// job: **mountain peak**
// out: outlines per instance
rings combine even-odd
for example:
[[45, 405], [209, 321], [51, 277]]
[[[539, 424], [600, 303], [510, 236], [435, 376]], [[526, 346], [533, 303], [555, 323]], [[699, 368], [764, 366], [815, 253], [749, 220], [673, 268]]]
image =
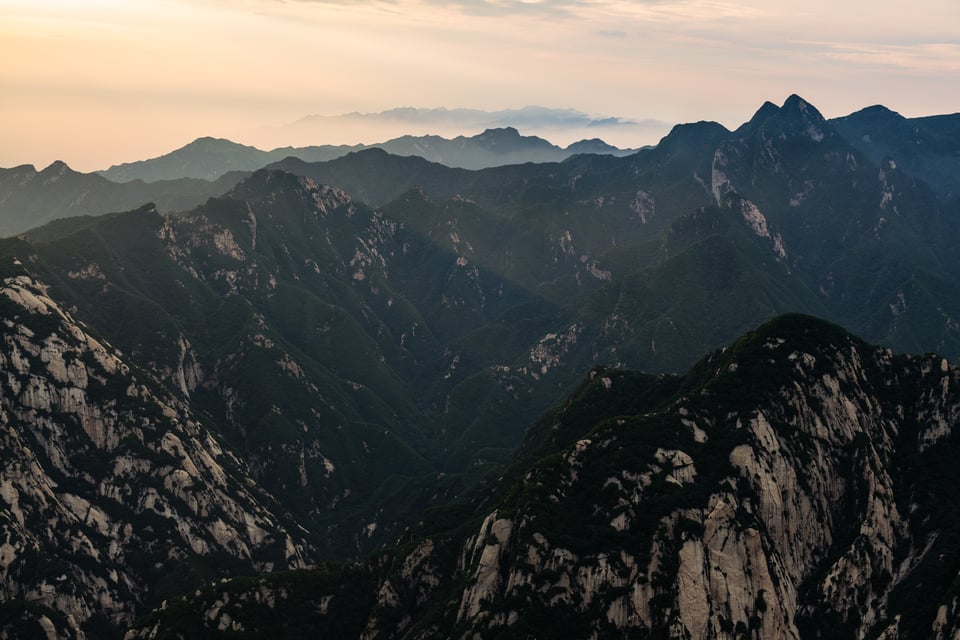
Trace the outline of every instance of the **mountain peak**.
[[857, 112], [864, 115], [885, 116], [895, 116], [902, 118], [903, 116], [897, 112], [883, 105], [878, 104], [866, 107]]
[[806, 137], [818, 143], [822, 141], [827, 135], [829, 126], [820, 112], [812, 105], [796, 94], [791, 94], [783, 104], [781, 111], [785, 118], [789, 132], [799, 136]]
[[812, 120], [825, 121], [824, 117], [820, 113], [813, 105], [796, 94], [791, 94], [782, 105], [781, 110], [786, 113], [796, 111]]
[[768, 339], [775, 337], [790, 340], [812, 340], [818, 342], [835, 344], [840, 340], [859, 340], [845, 329], [836, 324], [821, 318], [801, 313], [787, 313], [778, 316], [764, 323], [752, 332], [745, 335], [742, 339], [760, 341], [765, 344]]
[[76, 175], [80, 175], [71, 169], [64, 161], [56, 160], [42, 170], [37, 175], [46, 183], [50, 183], [55, 182], [63, 177], [71, 174]]
[[526, 153], [549, 150], [560, 150], [545, 139], [534, 136], [524, 136], [513, 126], [494, 128], [488, 128], [474, 137], [465, 139], [466, 141], [480, 145], [488, 152], [497, 154]]
[[326, 185], [320, 184], [310, 177], [298, 176], [283, 170], [275, 169], [261, 169], [240, 181], [227, 195], [227, 197], [253, 202], [267, 203], [272, 209], [283, 209], [286, 205], [275, 206], [285, 200], [284, 195], [306, 203], [324, 213], [352, 204], [351, 198], [342, 190]]
[[806, 100], [797, 94], [792, 92], [785, 100], [782, 106], [783, 108], [787, 108], [798, 105], [803, 104], [808, 104]]
[[768, 120], [776, 116], [780, 111], [780, 107], [770, 101], [765, 101], [755, 113], [750, 120], [739, 127], [735, 132], [742, 137], [748, 134], [752, 134]]
[[819, 143], [828, 135], [830, 126], [820, 112], [812, 105], [797, 94], [791, 94], [780, 108], [768, 101], [763, 104], [749, 121], [736, 130], [739, 137], [744, 138], [750, 137], [758, 133], [766, 137], [776, 136], [782, 139], [804, 137]]
[[62, 174], [71, 171], [70, 167], [62, 160], [56, 160], [42, 170], [41, 173], [51, 173]]
[[657, 144], [656, 149], [660, 152], [674, 154], [681, 150], [688, 149], [698, 149], [704, 146], [712, 146], [730, 133], [722, 124], [711, 121], [699, 121], [695, 123], [680, 124], [675, 125], [667, 135]]
[[478, 138], [517, 138], [522, 137], [516, 128], [508, 126], [509, 127], [488, 128], [476, 136]]
[[768, 100], [762, 104], [751, 120], [755, 120], [761, 118], [769, 117], [780, 111], [780, 107]]
[[286, 187], [295, 188], [299, 180], [297, 176], [282, 169], [265, 168], [256, 171], [239, 181], [226, 195], [240, 199], [250, 199], [253, 194], [260, 195], [280, 190]]
[[231, 151], [239, 149], [245, 149], [256, 150], [255, 148], [232, 141], [228, 139], [209, 136], [204, 136], [198, 138], [170, 154], [182, 153], [190, 150], [197, 151], [197, 150], [209, 152]]
[[765, 101], [755, 113], [749, 122], [752, 123], [761, 123], [767, 119], [774, 116], [780, 112], [780, 108], [771, 101]]
[[598, 137], [590, 139], [585, 139], [574, 142], [567, 146], [565, 150], [572, 153], [609, 153], [613, 151], [620, 151], [617, 147], [610, 145]]
[[873, 126], [878, 126], [891, 127], [900, 125], [906, 122], [906, 118], [897, 112], [890, 109], [882, 105], [873, 105], [864, 108], [849, 115], [836, 120], [847, 122], [858, 122], [869, 123]]

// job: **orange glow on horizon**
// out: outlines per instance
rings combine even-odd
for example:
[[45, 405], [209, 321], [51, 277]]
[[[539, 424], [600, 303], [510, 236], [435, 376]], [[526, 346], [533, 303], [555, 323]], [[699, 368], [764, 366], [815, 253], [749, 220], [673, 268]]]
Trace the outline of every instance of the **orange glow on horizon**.
[[[167, 152], [201, 135], [221, 136], [262, 147], [380, 141], [409, 131], [350, 131], [350, 139], [284, 139], [282, 126], [309, 114], [335, 115], [353, 111], [374, 112], [401, 106], [500, 109], [535, 104], [573, 108], [593, 114], [679, 122], [711, 118], [734, 128], [765, 100], [780, 101], [791, 92], [803, 95], [830, 117], [880, 102], [908, 116], [960, 111], [960, 5], [953, 0], [921, 0], [907, 15], [893, 2], [876, 2], [868, 12], [815, 0], [800, 8], [778, 0], [679, 0], [663, 3], [604, 0], [530, 3], [519, 0], [465, 0], [454, 4], [438, 0], [301, 0], [286, 2], [271, 0], [0, 0], [0, 167], [63, 159], [79, 170], [91, 170]], [[607, 139], [620, 147], [655, 143], [655, 139]]]

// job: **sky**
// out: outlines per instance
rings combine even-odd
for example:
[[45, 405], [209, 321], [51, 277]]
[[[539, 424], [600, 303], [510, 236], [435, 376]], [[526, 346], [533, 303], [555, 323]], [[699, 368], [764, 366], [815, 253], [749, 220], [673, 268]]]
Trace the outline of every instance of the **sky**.
[[[84, 172], [159, 155], [207, 134], [267, 148], [284, 145], [374, 143], [406, 132], [380, 127], [306, 134], [288, 125], [306, 116], [377, 112], [398, 107], [512, 109], [532, 105], [579, 110], [592, 116], [672, 123], [713, 120], [732, 128], [747, 120], [766, 99], [779, 104], [792, 92], [801, 95], [828, 117], [844, 115], [873, 104], [883, 104], [906, 116], [960, 112], [960, 3], [955, 0], [873, 0], [870, 4], [825, 0], [324, 0], [0, 0], [0, 168], [29, 163], [41, 168], [59, 159]], [[604, 131], [604, 139], [623, 148], [655, 143], [663, 132], [654, 127]]]

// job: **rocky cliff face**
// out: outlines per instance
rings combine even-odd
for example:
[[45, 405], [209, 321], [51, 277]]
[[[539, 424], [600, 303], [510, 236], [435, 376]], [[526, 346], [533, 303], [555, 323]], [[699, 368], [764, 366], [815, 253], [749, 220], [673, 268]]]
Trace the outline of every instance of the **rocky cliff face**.
[[[959, 371], [941, 359], [896, 357], [803, 319], [775, 322], [698, 365], [698, 374], [705, 377], [657, 414], [622, 417], [599, 424], [559, 457], [538, 465], [518, 484], [519, 496], [490, 515], [465, 551], [467, 583], [457, 615], [458, 624], [473, 631], [511, 626], [533, 609], [548, 612], [575, 609], [593, 633], [605, 635], [630, 628], [642, 634], [695, 638], [732, 637], [798, 637], [841, 632], [846, 637], [923, 637], [947, 626], [943, 619], [951, 609], [950, 582], [935, 586], [922, 577], [956, 552], [942, 540], [950, 535], [938, 526], [943, 488], [928, 485], [922, 468], [956, 444], [951, 430], [957, 419]], [[924, 604], [904, 605], [917, 582], [929, 589]]]
[[[451, 516], [435, 516], [400, 549], [371, 561], [368, 597], [374, 606], [347, 614], [364, 638], [669, 637], [673, 638], [956, 637], [958, 560], [955, 538], [959, 519], [949, 505], [960, 480], [952, 462], [959, 444], [954, 429], [960, 410], [960, 370], [938, 357], [901, 357], [863, 343], [833, 326], [793, 315], [771, 323], [700, 362], [682, 381], [681, 392], [655, 411], [629, 412], [639, 387], [614, 371], [599, 369], [572, 400], [533, 430], [572, 434], [570, 419], [580, 421], [580, 437], [555, 453], [545, 445], [504, 476], [494, 490], [473, 501], [473, 525], [451, 526]], [[202, 598], [178, 601], [178, 614], [196, 616], [198, 630], [210, 628], [210, 606], [227, 587], [211, 587]], [[599, 421], [584, 420], [584, 404], [607, 405]], [[165, 629], [162, 614], [143, 633]], [[256, 611], [241, 622], [255, 629]], [[316, 597], [336, 597], [329, 588], [316, 591]]]
[[47, 294], [47, 289], [17, 264], [3, 266], [6, 273], [0, 291], [0, 598], [10, 606], [0, 620], [0, 632], [17, 636], [42, 630], [49, 637], [78, 637], [128, 625], [163, 593], [176, 593], [192, 580], [229, 570], [265, 571], [303, 566], [307, 551], [301, 534], [271, 499], [256, 487], [243, 464], [227, 450], [186, 405], [147, 373], [130, 365], [109, 345], [94, 338]]

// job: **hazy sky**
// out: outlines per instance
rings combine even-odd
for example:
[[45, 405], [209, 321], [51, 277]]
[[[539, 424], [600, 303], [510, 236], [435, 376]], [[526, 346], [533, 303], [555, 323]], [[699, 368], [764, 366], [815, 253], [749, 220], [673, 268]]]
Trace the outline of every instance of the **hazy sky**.
[[[0, 167], [28, 163], [41, 167], [58, 158], [83, 171], [162, 154], [205, 134], [262, 146], [380, 141], [398, 132], [370, 131], [365, 140], [285, 140], [269, 130], [307, 115], [379, 111], [400, 106], [499, 109], [536, 105], [579, 109], [592, 115], [683, 122], [708, 119], [733, 127], [748, 119], [764, 100], [778, 102], [797, 92], [831, 118], [880, 102], [908, 116], [960, 112], [960, 2], [953, 0], [874, 1], [870, 3], [814, 0], [256, 0], [0, 0]], [[657, 140], [610, 140], [623, 147]]]

